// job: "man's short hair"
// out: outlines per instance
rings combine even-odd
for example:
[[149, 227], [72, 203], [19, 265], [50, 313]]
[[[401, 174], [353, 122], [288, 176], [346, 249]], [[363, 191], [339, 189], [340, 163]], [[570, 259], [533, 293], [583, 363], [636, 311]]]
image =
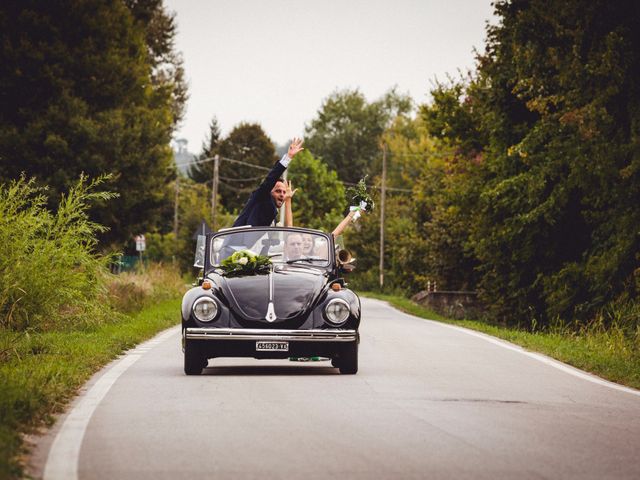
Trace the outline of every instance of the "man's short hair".
[[285, 183], [285, 181], [283, 177], [280, 177], [276, 182], [276, 183], [279, 182]]
[[297, 232], [289, 232], [286, 236], [285, 241], [285, 245], [288, 245], [289, 243], [289, 239], [295, 237], [295, 236], [299, 236], [302, 242], [302, 234]]

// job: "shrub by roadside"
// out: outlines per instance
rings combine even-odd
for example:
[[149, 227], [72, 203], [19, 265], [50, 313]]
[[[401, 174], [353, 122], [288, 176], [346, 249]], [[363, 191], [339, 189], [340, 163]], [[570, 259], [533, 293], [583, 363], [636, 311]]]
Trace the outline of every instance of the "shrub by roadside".
[[185, 290], [185, 282], [181, 277], [177, 266], [153, 263], [132, 272], [124, 272], [111, 278], [107, 285], [109, 301], [113, 307], [122, 312], [133, 312], [155, 303], [180, 296]]
[[5, 185], [0, 185], [0, 243], [2, 250], [0, 257], [0, 326], [15, 331], [40, 331], [84, 324], [106, 318], [105, 303], [97, 300], [105, 294], [109, 256], [100, 255], [95, 252], [97, 233], [106, 229], [102, 226], [90, 221], [87, 212], [92, 202], [110, 200], [115, 194], [95, 191], [107, 177], [101, 177], [90, 182], [82, 176], [68, 193], [62, 197], [55, 213], [48, 211], [44, 189], [36, 186], [35, 181], [22, 178]]
[[21, 477], [22, 469], [19, 458], [24, 453], [23, 435], [52, 420], [52, 414], [60, 411], [92, 374], [122, 352], [165, 328], [179, 323], [179, 297], [186, 288], [177, 268], [164, 265], [149, 265], [136, 272], [113, 276], [107, 269], [111, 256], [98, 254], [96, 234], [105, 228], [90, 221], [87, 212], [92, 202], [109, 200], [114, 194], [95, 191], [105, 177], [89, 182], [83, 176], [61, 201], [55, 213], [48, 210], [42, 188], [23, 178], [0, 187], [0, 332], [0, 479]]

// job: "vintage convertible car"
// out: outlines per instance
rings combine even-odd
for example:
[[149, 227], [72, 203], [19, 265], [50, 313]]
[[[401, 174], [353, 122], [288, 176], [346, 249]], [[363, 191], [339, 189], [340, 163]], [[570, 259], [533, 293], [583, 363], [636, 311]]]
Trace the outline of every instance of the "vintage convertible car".
[[256, 227], [236, 227], [203, 236], [200, 242], [202, 277], [199, 284], [185, 294], [182, 303], [182, 336], [184, 355], [184, 370], [187, 375], [199, 375], [213, 357], [249, 357], [264, 359], [317, 356], [330, 358], [332, 365], [345, 374], [356, 374], [358, 369], [359, 324], [361, 312], [359, 296], [346, 287], [342, 274], [353, 269], [350, 256], [345, 250], [336, 251], [333, 237], [320, 231], [300, 228]]

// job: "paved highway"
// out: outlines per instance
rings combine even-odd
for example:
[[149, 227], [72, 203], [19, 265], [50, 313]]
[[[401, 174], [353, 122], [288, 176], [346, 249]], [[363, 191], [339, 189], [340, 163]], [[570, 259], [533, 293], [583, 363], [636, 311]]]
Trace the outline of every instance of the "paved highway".
[[213, 359], [202, 376], [184, 376], [177, 327], [135, 350], [94, 377], [68, 414], [39, 443], [33, 456], [33, 475], [47, 479], [305, 479], [351, 478], [490, 479], [640, 479], [640, 395], [490, 337], [402, 314], [381, 301], [363, 299], [359, 374], [342, 376], [327, 362], [260, 361], [249, 359]]

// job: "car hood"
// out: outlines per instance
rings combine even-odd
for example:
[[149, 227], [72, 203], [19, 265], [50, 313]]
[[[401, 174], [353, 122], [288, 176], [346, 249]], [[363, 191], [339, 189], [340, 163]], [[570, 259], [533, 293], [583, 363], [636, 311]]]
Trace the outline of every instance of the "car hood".
[[307, 312], [322, 292], [327, 280], [324, 270], [299, 266], [283, 266], [274, 266], [273, 271], [269, 274], [234, 277], [218, 277], [220, 286], [233, 312], [244, 319], [252, 321], [265, 321], [269, 311], [270, 295], [272, 295], [273, 310], [276, 318], [272, 318], [269, 323], [281, 321], [301, 316]]

